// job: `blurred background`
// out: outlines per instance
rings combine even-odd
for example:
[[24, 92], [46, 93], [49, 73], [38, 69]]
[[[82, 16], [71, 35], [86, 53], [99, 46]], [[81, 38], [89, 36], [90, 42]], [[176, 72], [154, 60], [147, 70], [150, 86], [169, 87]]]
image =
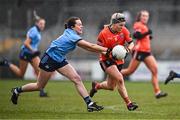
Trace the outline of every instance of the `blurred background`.
[[[132, 26], [136, 16], [137, 12], [143, 9], [150, 11], [150, 18], [149, 25], [153, 32], [152, 49], [154, 54], [158, 61], [176, 61], [180, 60], [180, 21], [180, 0], [0, 0], [0, 56], [4, 56], [14, 63], [18, 64], [20, 47], [25, 39], [27, 30], [34, 24], [33, 17], [33, 10], [36, 10], [38, 15], [46, 19], [46, 27], [44, 32], [42, 32], [42, 41], [40, 45], [40, 51], [43, 52], [49, 46], [50, 42], [58, 37], [63, 32], [65, 20], [71, 16], [77, 16], [81, 18], [83, 22], [84, 27], [84, 31], [83, 38], [91, 42], [96, 43], [97, 36], [99, 32], [103, 27], [104, 24], [108, 24], [110, 20], [111, 15], [115, 12], [122, 12], [125, 14], [127, 21], [127, 26], [132, 33]], [[77, 69], [82, 69], [78, 71], [83, 77], [85, 79], [91, 79], [93, 75], [96, 76], [97, 73], [102, 75], [101, 77], [93, 79], [101, 79], [104, 74], [100, 72], [94, 73], [90, 70], [91, 63], [98, 62], [97, 54], [91, 53], [78, 48], [68, 56]], [[15, 77], [11, 72], [6, 72], [9, 70], [5, 68], [0, 68], [0, 78]], [[174, 62], [176, 69], [180, 69]], [[130, 59], [128, 57], [127, 61]], [[92, 64], [95, 66], [97, 64]]]

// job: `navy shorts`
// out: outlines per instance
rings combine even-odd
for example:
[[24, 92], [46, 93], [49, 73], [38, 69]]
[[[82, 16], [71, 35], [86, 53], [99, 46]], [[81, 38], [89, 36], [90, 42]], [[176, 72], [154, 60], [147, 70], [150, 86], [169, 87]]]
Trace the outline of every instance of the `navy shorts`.
[[33, 58], [37, 57], [39, 55], [35, 55], [31, 53], [26, 52], [22, 50], [21, 49], [19, 56], [19, 58], [25, 61], [30, 62], [31, 62]]
[[65, 58], [62, 62], [58, 62], [54, 60], [46, 53], [45, 53], [41, 59], [39, 66], [40, 68], [48, 72], [52, 72], [68, 64], [68, 63]]
[[117, 65], [115, 61], [111, 59], [107, 59], [107, 60], [100, 61], [100, 65], [104, 72], [106, 69], [107, 68], [113, 65], [116, 65], [119, 71], [121, 71], [121, 70], [123, 66], [123, 64], [121, 64]]
[[151, 55], [153, 54], [150, 52], [145, 52], [137, 51], [133, 51], [132, 55], [134, 56], [132, 57], [139, 61], [144, 61], [146, 57], [150, 56]]

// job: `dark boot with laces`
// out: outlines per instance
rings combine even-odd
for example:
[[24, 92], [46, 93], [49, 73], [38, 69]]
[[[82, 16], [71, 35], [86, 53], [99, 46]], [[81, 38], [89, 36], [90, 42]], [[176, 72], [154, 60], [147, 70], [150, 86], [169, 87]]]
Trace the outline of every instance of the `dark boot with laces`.
[[175, 78], [176, 74], [175, 72], [171, 70], [169, 73], [168, 77], [166, 79], [164, 84], [168, 84], [168, 82], [169, 82]]
[[99, 111], [103, 110], [105, 108], [102, 106], [100, 106], [95, 103], [97, 102], [93, 102], [89, 103], [89, 105], [87, 107], [88, 112]]
[[2, 66], [9, 67], [10, 63], [9, 62], [6, 58], [1, 58], [0, 62], [0, 66]]
[[18, 94], [15, 92], [16, 88], [12, 88], [11, 93], [12, 91], [12, 94], [11, 99], [12, 103], [16, 105], [18, 100], [19, 94]]
[[138, 107], [138, 106], [135, 102], [131, 102], [131, 103], [127, 105], [127, 107], [129, 111], [133, 111], [137, 109]]

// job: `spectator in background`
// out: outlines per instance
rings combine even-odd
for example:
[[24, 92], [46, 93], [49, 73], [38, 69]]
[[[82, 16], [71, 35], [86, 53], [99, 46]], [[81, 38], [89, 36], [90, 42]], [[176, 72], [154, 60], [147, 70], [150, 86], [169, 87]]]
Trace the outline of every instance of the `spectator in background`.
[[132, 16], [130, 12], [128, 11], [123, 11], [124, 16], [125, 14], [126, 21], [126, 25], [125, 25], [129, 30], [131, 28], [132, 22]]
[[154, 57], [151, 52], [150, 40], [152, 37], [152, 32], [147, 25], [149, 18], [149, 12], [145, 10], [141, 10], [137, 15], [137, 18], [135, 23], [134, 24], [133, 29], [134, 27], [134, 31], [133, 35], [136, 40], [136, 42], [133, 51], [133, 56], [128, 67], [126, 69], [122, 69], [121, 72], [124, 76], [127, 76], [131, 74], [137, 69], [141, 62], [144, 62], [145, 64], [151, 72], [152, 74], [152, 83], [154, 90], [155, 96], [157, 99], [160, 98], [167, 96], [167, 93], [162, 92], [160, 89], [158, 81], [158, 72], [156, 59]]
[[[40, 43], [41, 39], [41, 31], [43, 31], [45, 27], [45, 19], [41, 18], [38, 16], [37, 15], [35, 11], [34, 10], [35, 25], [29, 29], [27, 33], [26, 38], [22, 46], [21, 45], [21, 50], [19, 56], [20, 60], [19, 65], [19, 67], [12, 63], [7, 60], [8, 59], [3, 58], [0, 62], [0, 66], [5, 66], [9, 67], [11, 71], [17, 75], [19, 77], [24, 77], [26, 70], [29, 62], [31, 64], [34, 69], [36, 75], [38, 75], [39, 71], [39, 67], [38, 67], [40, 60], [39, 56], [40, 54], [39, 50], [38, 52], [38, 47]], [[42, 89], [40, 91], [40, 97], [47, 97], [47, 93]]]

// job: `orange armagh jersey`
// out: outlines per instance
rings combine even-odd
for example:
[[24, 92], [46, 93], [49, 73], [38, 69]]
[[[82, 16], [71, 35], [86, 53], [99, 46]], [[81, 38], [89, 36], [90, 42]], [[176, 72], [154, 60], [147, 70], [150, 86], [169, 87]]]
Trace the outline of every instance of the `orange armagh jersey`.
[[[110, 28], [109, 26], [107, 27], [106, 27], [99, 33], [98, 38], [97, 44], [103, 46], [103, 47], [112, 48], [117, 45], [123, 45], [127, 42], [131, 42], [132, 40], [131, 36], [130, 38], [130, 33], [126, 27], [123, 27], [121, 31], [117, 33], [113, 33]], [[107, 58], [104, 56], [106, 55], [100, 54], [99, 60], [102, 61], [102, 60], [106, 60]], [[124, 60], [117, 60], [116, 63], [119, 64], [123, 64], [124, 62]]]
[[[150, 52], [151, 51], [150, 40], [150, 36], [148, 35], [143, 38], [139, 40], [136, 40], [135, 47], [134, 45], [134, 50], [139, 51], [146, 52]], [[143, 34], [144, 33], [148, 31], [148, 29], [147, 25], [144, 24], [140, 22], [135, 22], [134, 27], [133, 25], [134, 32], [138, 32], [137, 31]]]

